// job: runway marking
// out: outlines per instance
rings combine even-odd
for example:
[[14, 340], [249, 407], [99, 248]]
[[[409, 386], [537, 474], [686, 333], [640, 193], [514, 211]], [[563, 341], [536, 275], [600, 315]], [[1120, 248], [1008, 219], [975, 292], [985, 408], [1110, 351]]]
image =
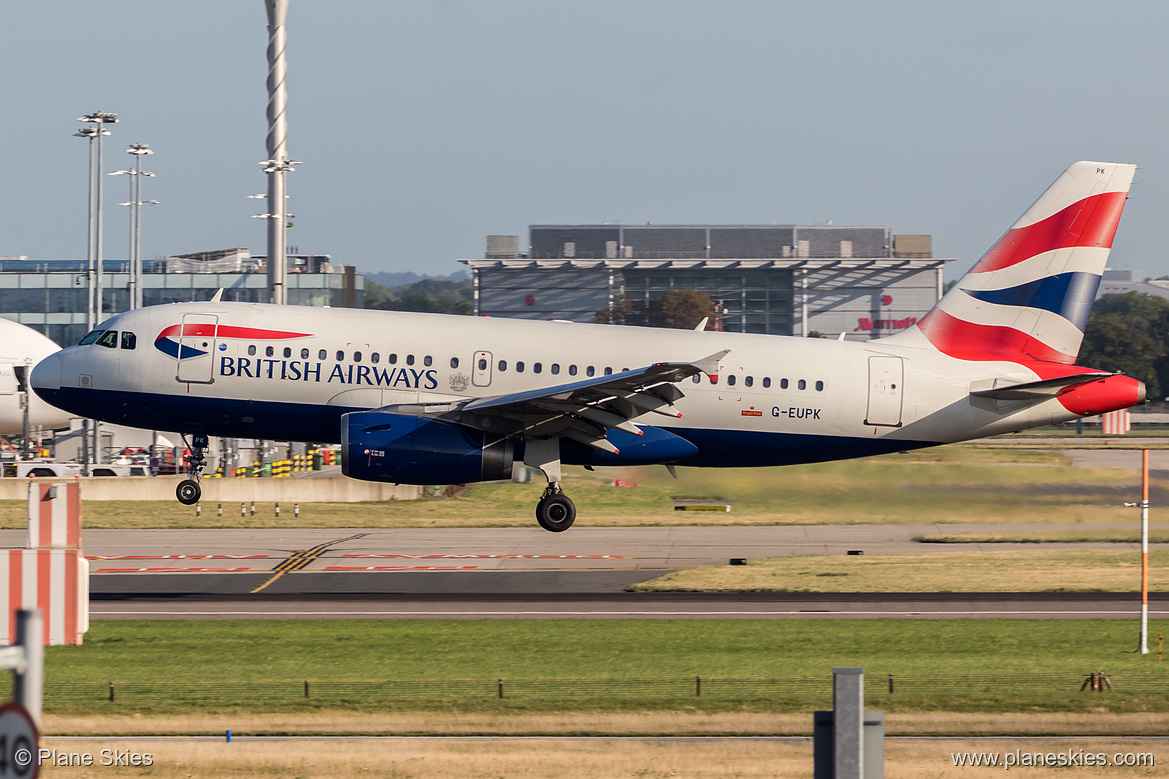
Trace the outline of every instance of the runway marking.
[[86, 560], [128, 560], [141, 559], [145, 560], [162, 559], [269, 559], [271, 555], [257, 554], [244, 555], [218, 554], [199, 555], [195, 554], [164, 554], [162, 555], [98, 555], [86, 556]]
[[405, 559], [626, 559], [619, 555], [558, 555], [536, 554], [529, 555], [491, 554], [420, 554], [416, 555], [404, 554], [367, 554], [347, 553], [340, 556], [344, 558], [382, 558]]
[[97, 569], [96, 573], [109, 572], [231, 572], [248, 571], [253, 569], [242, 567], [231, 568], [225, 567], [146, 567], [144, 568], [105, 568]]
[[268, 581], [251, 591], [251, 594], [257, 593], [263, 590], [289, 571], [296, 571], [302, 569], [318, 558], [331, 546], [347, 541], [366, 537], [368, 533], [360, 533], [355, 535], [319, 544], [307, 550], [298, 551], [272, 569], [277, 572]]
[[392, 570], [425, 570], [429, 571], [444, 570], [476, 570], [478, 566], [327, 566], [323, 570], [334, 571], [369, 571]]
[[[778, 611], [646, 611], [601, 610], [591, 611], [473, 611], [463, 610], [441, 611], [426, 610], [410, 611], [348, 611], [337, 609], [325, 611], [204, 611], [139, 610], [107, 611], [91, 608], [91, 614], [106, 615], [150, 615], [187, 616], [223, 615], [238, 616], [395, 616], [402, 617], [425, 616], [510, 616], [515, 617], [534, 616], [563, 616], [568, 617], [591, 616], [788, 616], [800, 616], [806, 614], [797, 610]], [[1126, 615], [1124, 611], [1089, 610], [1079, 611], [1056, 610], [1014, 611], [961, 611], [953, 610], [931, 611], [915, 610], [911, 611], [845, 611], [823, 612], [834, 616], [875, 616], [972, 615], [1061, 615], [1065, 616]], [[1169, 611], [1155, 611], [1151, 615], [1169, 615]]]

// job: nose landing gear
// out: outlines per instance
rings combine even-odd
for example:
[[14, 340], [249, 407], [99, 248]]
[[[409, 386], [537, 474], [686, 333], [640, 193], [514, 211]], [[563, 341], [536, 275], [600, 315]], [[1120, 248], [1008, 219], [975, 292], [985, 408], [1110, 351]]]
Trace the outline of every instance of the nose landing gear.
[[[176, 488], [176, 496], [179, 502], [185, 505], [192, 505], [198, 502], [201, 496], [201, 473], [206, 464], [205, 451], [209, 444], [208, 435], [199, 433], [192, 436], [191, 453], [188, 460], [188, 473], [190, 478], [181, 481]], [[183, 439], [186, 444], [185, 435]]]

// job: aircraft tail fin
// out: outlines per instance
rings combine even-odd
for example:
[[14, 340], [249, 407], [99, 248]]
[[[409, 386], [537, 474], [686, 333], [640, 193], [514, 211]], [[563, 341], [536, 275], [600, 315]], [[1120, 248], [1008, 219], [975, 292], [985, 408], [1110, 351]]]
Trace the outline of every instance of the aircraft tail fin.
[[1072, 164], [927, 315], [909, 330], [891, 337], [895, 340], [922, 339], [947, 355], [966, 360], [1040, 361], [1072, 364], [1077, 357], [1089, 315], [1136, 168], [1130, 164], [1079, 162]]

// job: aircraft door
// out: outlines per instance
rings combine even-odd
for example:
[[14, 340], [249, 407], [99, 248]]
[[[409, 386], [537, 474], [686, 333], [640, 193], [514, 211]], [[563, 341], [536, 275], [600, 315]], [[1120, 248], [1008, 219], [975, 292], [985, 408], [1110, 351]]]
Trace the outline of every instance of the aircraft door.
[[489, 386], [491, 382], [492, 360], [492, 356], [490, 352], [484, 351], [479, 351], [474, 354], [472, 370], [472, 382], [474, 386], [483, 387]]
[[865, 420], [865, 425], [899, 427], [901, 423], [903, 388], [903, 358], [884, 356], [874, 356], [869, 358], [869, 380], [867, 413]]
[[217, 344], [217, 316], [202, 314], [185, 314], [183, 318], [179, 339], [179, 349], [177, 361], [177, 381], [187, 383], [213, 383], [213, 369]]

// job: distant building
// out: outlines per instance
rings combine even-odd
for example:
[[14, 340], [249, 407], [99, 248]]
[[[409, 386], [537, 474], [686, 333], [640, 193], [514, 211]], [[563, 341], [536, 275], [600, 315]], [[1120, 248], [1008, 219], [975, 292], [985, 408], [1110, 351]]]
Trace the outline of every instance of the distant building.
[[695, 289], [708, 293], [720, 308], [721, 327], [726, 331], [794, 335], [845, 333], [850, 339], [869, 339], [898, 331], [915, 323], [941, 296], [943, 267], [953, 260], [933, 258], [929, 235], [893, 235], [887, 226], [812, 225], [531, 225], [528, 251], [520, 254], [518, 236], [488, 236], [485, 258], [460, 260], [472, 269], [477, 315], [592, 322], [597, 312], [622, 295], [645, 304], [669, 289]]
[[[0, 258], [0, 316], [25, 324], [41, 332], [62, 346], [76, 343], [85, 335], [87, 298], [86, 260], [33, 260], [22, 258]], [[267, 299], [266, 258], [252, 256], [246, 249], [238, 248], [167, 257], [159, 260], [144, 261], [143, 298], [145, 305], [210, 299], [222, 287], [225, 301], [263, 302]], [[290, 255], [287, 280], [288, 302], [295, 305], [347, 307], [364, 307], [364, 280], [351, 265], [334, 266], [329, 255]], [[128, 261], [104, 259], [102, 285], [105, 317], [129, 308]]]
[[1097, 300], [1105, 295], [1122, 294], [1129, 292], [1139, 292], [1161, 298], [1169, 299], [1169, 280], [1144, 280], [1137, 271], [1125, 270], [1105, 270], [1096, 296]]

